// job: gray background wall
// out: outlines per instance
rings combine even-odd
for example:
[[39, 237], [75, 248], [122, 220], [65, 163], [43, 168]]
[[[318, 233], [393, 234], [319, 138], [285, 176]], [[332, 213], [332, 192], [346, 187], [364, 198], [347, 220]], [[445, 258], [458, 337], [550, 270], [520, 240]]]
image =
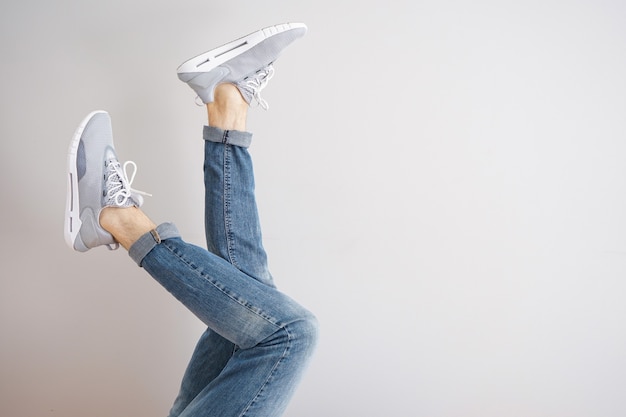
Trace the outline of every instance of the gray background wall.
[[8, 417], [166, 416], [186, 363], [203, 326], [120, 251], [112, 253], [103, 248], [79, 255], [64, 246], [62, 226], [65, 196], [65, 158], [68, 141], [82, 118], [93, 109], [106, 109], [112, 114], [118, 154], [139, 164], [136, 187], [154, 194], [144, 208], [157, 221], [175, 221], [188, 241], [202, 244], [202, 128], [205, 112], [193, 104], [194, 93], [176, 79], [175, 69], [184, 59], [264, 26], [285, 21], [305, 21], [310, 33], [287, 51], [276, 65], [277, 75], [265, 92], [271, 110], [252, 109], [249, 125], [257, 138], [251, 149], [256, 162], [259, 202], [271, 264], [279, 286], [318, 314], [323, 327], [320, 349], [286, 416], [553, 417], [626, 416], [625, 309], [626, 277], [626, 6], [620, 1], [326, 1], [78, 1], [8, 0], [0, 4], [0, 126], [2, 217], [0, 300], [0, 415]]

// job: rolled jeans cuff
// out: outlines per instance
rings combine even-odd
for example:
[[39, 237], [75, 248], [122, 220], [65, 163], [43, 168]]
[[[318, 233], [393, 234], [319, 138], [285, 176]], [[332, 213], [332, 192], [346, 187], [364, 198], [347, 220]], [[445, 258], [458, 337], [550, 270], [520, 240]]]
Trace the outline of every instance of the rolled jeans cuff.
[[252, 133], [248, 132], [233, 130], [225, 130], [212, 126], [206, 126], [205, 124], [203, 132], [203, 139], [207, 141], [232, 145], [240, 147], [247, 148], [250, 146], [252, 138]]
[[180, 234], [176, 227], [173, 223], [162, 223], [154, 229], [141, 236], [129, 249], [128, 254], [141, 268], [141, 264], [145, 256], [158, 244], [163, 240], [173, 238], [179, 238]]

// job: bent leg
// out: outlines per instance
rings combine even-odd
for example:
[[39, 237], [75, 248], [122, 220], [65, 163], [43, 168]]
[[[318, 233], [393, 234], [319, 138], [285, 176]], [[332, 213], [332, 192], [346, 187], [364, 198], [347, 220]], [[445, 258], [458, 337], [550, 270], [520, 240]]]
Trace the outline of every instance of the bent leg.
[[237, 346], [235, 352], [222, 370], [183, 411], [181, 416], [250, 416], [277, 416], [281, 414], [290, 399], [314, 348], [317, 336], [317, 323], [313, 315], [290, 298], [275, 289], [250, 278], [223, 259], [201, 248], [182, 241], [172, 224], [165, 224], [157, 227], [156, 231], [144, 234], [129, 250], [130, 256], [207, 325], [213, 331]]
[[[259, 94], [273, 74], [272, 65], [279, 51], [306, 31], [305, 25], [281, 25], [271, 36], [283, 31], [297, 34], [288, 41], [281, 40], [283, 36], [276, 36], [277, 41], [264, 42], [243, 60], [234, 60], [229, 63], [231, 70], [235, 69], [246, 77], [240, 80], [232, 79], [215, 80], [209, 90], [215, 89], [215, 100], [203, 100], [207, 105], [210, 128], [205, 126], [205, 177], [206, 199], [205, 218], [207, 246], [212, 253], [220, 257], [245, 274], [251, 282], [259, 282], [270, 288], [275, 288], [267, 264], [267, 258], [261, 242], [261, 234], [254, 192], [254, 183], [251, 162], [246, 149], [249, 143], [239, 143], [236, 137], [245, 136], [247, 108], [253, 97], [267, 110], [267, 105]], [[234, 375], [237, 381], [238, 370], [233, 371], [249, 351], [223, 334], [209, 329], [200, 339], [182, 383], [181, 392], [174, 406], [172, 416], [184, 408], [183, 415], [224, 415], [220, 411], [219, 402], [213, 402], [212, 397], [228, 402], [223, 391], [233, 379], [227, 375]], [[280, 405], [268, 406], [268, 414], [258, 414], [252, 406], [249, 412], [253, 415], [272, 415], [280, 409]], [[268, 389], [270, 399], [280, 400], [290, 395], [273, 395]], [[207, 73], [212, 71], [213, 66], [204, 70], [195, 64], [193, 70]], [[203, 384], [207, 385], [201, 393], [196, 392]], [[232, 356], [224, 368], [224, 358]], [[208, 409], [218, 403], [214, 413]], [[288, 381], [289, 377], [278, 376], [280, 380]], [[195, 396], [193, 403], [186, 407], [187, 402]], [[255, 401], [256, 407], [261, 407], [262, 401]], [[292, 330], [291, 335], [297, 335], [298, 331]], [[202, 57], [203, 64], [210, 61]], [[259, 352], [251, 357], [258, 359]], [[204, 91], [196, 91], [201, 97]], [[196, 413], [198, 406], [202, 412]]]
[[[267, 259], [262, 246], [259, 222], [254, 194], [254, 181], [251, 161], [246, 148], [250, 145], [251, 134], [245, 132], [248, 107], [235, 85], [223, 84], [216, 87], [215, 102], [207, 104], [209, 126], [204, 126], [203, 137], [205, 144], [204, 179], [205, 187], [205, 226], [207, 246], [210, 252], [224, 259], [254, 279], [273, 287], [272, 279], [267, 267]], [[235, 345], [208, 328], [197, 344], [181, 383], [181, 387], [169, 417], [177, 417], [222, 370], [235, 350]]]
[[[254, 192], [254, 180], [251, 160], [247, 151], [251, 138], [251, 134], [244, 132], [246, 123], [247, 103], [243, 102], [240, 93], [231, 85], [219, 85], [216, 92], [216, 102], [208, 105], [209, 126], [204, 126], [203, 137], [205, 144], [204, 179], [205, 187], [205, 225], [207, 245], [209, 251], [226, 260], [252, 278], [274, 287], [267, 265], [267, 258], [261, 242], [261, 233]], [[177, 417], [220, 373], [235, 351], [235, 345], [208, 328], [198, 342], [183, 377], [178, 395], [170, 412], [170, 417]]]

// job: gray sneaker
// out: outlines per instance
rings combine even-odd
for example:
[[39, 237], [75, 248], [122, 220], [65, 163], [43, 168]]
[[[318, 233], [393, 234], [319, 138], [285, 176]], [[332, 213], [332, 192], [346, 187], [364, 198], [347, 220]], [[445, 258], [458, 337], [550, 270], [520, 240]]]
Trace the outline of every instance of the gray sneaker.
[[179, 79], [188, 84], [205, 104], [214, 101], [214, 89], [218, 83], [232, 83], [237, 86], [248, 103], [254, 98], [266, 109], [268, 104], [260, 98], [260, 91], [270, 79], [273, 72], [272, 64], [279, 56], [283, 49], [306, 33], [307, 27], [302, 23], [286, 23], [265, 28], [190, 59], [179, 66], [177, 70]]
[[117, 249], [119, 245], [111, 234], [101, 227], [99, 221], [100, 213], [104, 207], [125, 207], [140, 206], [142, 202], [141, 194], [147, 194], [132, 189], [126, 173], [127, 164], [134, 165], [133, 179], [136, 172], [136, 165], [131, 161], [127, 162], [122, 169], [114, 149], [110, 117], [105, 111], [96, 111], [89, 114], [83, 121], [74, 134], [68, 151], [68, 189], [66, 203], [66, 212], [64, 232], [66, 243], [74, 250], [83, 252], [98, 246], [105, 245], [110, 249]]

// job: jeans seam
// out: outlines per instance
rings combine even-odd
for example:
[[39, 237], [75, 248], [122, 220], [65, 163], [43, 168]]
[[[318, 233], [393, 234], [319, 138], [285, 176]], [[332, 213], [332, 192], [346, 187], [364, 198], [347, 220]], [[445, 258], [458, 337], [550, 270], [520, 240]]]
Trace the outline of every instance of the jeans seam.
[[226, 247], [230, 263], [239, 269], [240, 269], [237, 263], [236, 254], [234, 244], [234, 234], [232, 228], [232, 219], [231, 208], [232, 200], [231, 171], [231, 145], [224, 144], [223, 170], [224, 186], [224, 222], [226, 241]]

